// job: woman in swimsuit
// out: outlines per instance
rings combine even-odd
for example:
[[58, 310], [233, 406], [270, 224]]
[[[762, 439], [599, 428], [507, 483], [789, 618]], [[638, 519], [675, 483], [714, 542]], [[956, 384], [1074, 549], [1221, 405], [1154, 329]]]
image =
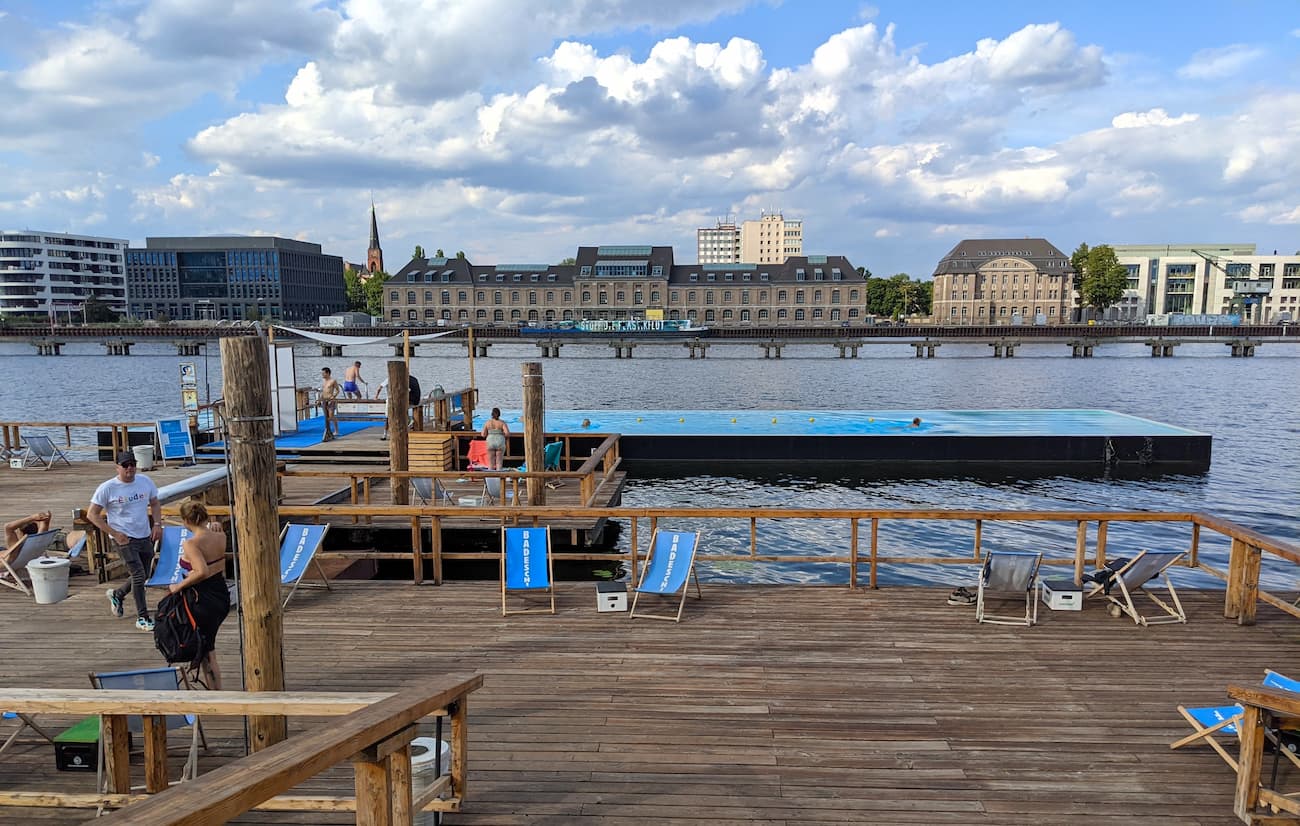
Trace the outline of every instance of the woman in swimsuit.
[[501, 470], [503, 466], [503, 458], [510, 432], [506, 423], [500, 419], [501, 411], [494, 407], [491, 412], [491, 417], [484, 425], [481, 434], [486, 441], [490, 467], [494, 470]]
[[226, 537], [219, 523], [210, 522], [207, 510], [201, 502], [191, 499], [182, 505], [180, 511], [185, 527], [191, 535], [182, 542], [181, 569], [187, 572], [183, 579], [168, 586], [169, 593], [178, 593], [188, 588], [197, 593], [197, 599], [189, 605], [200, 630], [205, 651], [200, 652], [200, 668], [204, 673], [207, 689], [221, 690], [220, 674], [213, 649], [218, 631], [230, 609], [230, 597], [224, 577], [226, 548]]

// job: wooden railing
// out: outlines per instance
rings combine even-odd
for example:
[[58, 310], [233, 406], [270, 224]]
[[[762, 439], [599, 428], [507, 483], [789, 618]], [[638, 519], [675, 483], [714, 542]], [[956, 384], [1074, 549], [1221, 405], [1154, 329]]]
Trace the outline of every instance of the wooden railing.
[[[64, 433], [64, 448], [73, 447], [72, 431], [89, 429], [98, 432], [107, 429], [111, 435], [111, 448], [114, 454], [129, 447], [128, 432], [131, 428], [147, 428], [152, 432], [156, 426], [156, 422], [23, 422], [0, 422], [0, 442], [5, 450], [17, 450], [23, 442], [21, 438], [21, 429], [35, 430], [46, 429], [62, 429]], [[99, 445], [75, 446], [81, 448], [99, 450]]]
[[[1243, 711], [1239, 734], [1240, 746], [1234, 804], [1234, 812], [1243, 823], [1269, 823], [1296, 822], [1294, 817], [1278, 817], [1277, 812], [1287, 812], [1294, 816], [1300, 816], [1300, 801], [1293, 796], [1282, 795], [1273, 789], [1261, 788], [1261, 776], [1264, 763], [1265, 723], [1270, 717], [1272, 726], [1294, 729], [1300, 726], [1300, 695], [1280, 689], [1232, 684], [1228, 688], [1228, 696], [1241, 704]], [[1256, 811], [1261, 804], [1267, 805], [1268, 811]]]
[[[0, 707], [27, 714], [104, 714], [106, 793], [0, 791], [0, 806], [94, 808], [126, 807], [92, 823], [148, 826], [221, 824], [250, 810], [357, 812], [357, 823], [410, 824], [415, 811], [458, 811], [465, 797], [468, 759], [467, 697], [482, 685], [482, 676], [442, 678], [434, 687], [422, 686], [394, 694], [347, 694], [284, 692], [185, 691], [181, 692], [39, 689], [0, 689]], [[167, 788], [165, 716], [173, 713], [212, 716], [282, 715], [339, 717], [309, 733], [301, 734], [176, 786]], [[411, 787], [410, 748], [419, 721], [432, 715], [450, 718], [451, 771], [413, 798]], [[354, 763], [356, 796], [286, 795], [293, 787], [348, 759]], [[146, 795], [131, 794], [128, 757], [127, 714], [144, 715]]]

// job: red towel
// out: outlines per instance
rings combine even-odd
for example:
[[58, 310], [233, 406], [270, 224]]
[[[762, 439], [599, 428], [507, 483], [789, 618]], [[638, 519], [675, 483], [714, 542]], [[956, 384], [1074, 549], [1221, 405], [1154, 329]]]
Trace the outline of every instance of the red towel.
[[490, 469], [488, 461], [488, 452], [486, 440], [480, 439], [476, 439], [470, 441], [467, 456], [469, 466], [469, 470], [486, 470]]

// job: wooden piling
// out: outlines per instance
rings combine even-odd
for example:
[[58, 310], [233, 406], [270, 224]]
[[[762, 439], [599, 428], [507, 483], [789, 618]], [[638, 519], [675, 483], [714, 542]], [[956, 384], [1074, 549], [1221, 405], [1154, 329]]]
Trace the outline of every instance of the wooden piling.
[[[279, 523], [270, 380], [266, 343], [260, 336], [222, 338], [220, 344], [227, 415], [229, 467], [234, 489], [234, 525], [240, 573], [241, 628], [244, 641], [244, 689], [251, 691], [284, 691], [285, 685], [283, 654], [283, 619], [280, 600]], [[248, 717], [248, 745], [251, 751], [260, 751], [284, 740], [287, 735], [285, 717], [277, 715]]]
[[[525, 362], [522, 366], [523, 396], [524, 456], [528, 470], [535, 472], [544, 470], [544, 420], [545, 408], [542, 364], [538, 362]], [[530, 476], [526, 481], [529, 505], [545, 505], [545, 491], [544, 478]]]
[[[406, 361], [388, 361], [388, 385], [389, 389], [387, 409], [389, 456], [391, 471], [406, 471], [408, 467], [408, 445], [407, 412], [409, 405], [409, 392], [408, 373]], [[391, 488], [392, 502], [396, 505], [404, 505], [409, 503], [409, 482], [404, 478], [393, 478]]]

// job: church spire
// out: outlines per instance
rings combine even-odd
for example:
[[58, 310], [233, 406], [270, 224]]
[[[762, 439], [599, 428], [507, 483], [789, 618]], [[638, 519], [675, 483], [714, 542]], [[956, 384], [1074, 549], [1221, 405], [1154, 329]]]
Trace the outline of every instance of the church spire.
[[382, 250], [380, 245], [375, 207], [372, 199], [370, 222], [370, 237], [367, 260], [367, 268], [371, 273], [383, 271], [383, 263]]

